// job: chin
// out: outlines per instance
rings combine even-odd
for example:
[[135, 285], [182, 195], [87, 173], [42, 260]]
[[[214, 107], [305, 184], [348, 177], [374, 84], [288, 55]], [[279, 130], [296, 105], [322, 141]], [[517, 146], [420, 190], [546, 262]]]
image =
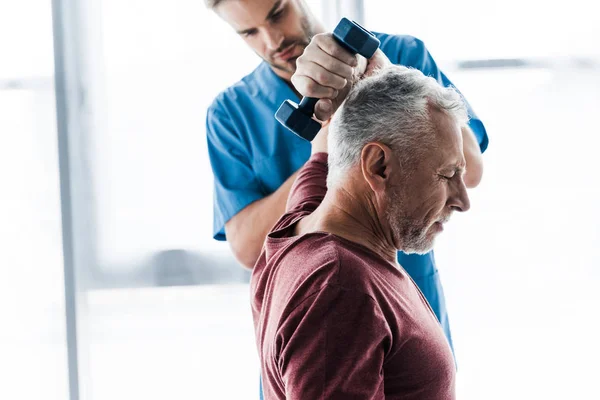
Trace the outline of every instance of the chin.
[[423, 255], [429, 253], [433, 249], [435, 241], [437, 234], [427, 230], [427, 233], [415, 240], [408, 240], [405, 244], [404, 248], [401, 249], [404, 253], [409, 254], [414, 254]]
[[406, 254], [411, 254], [424, 255], [428, 253], [432, 250], [433, 250], [433, 244], [432, 246], [419, 248], [411, 248], [403, 249], [402, 251]]

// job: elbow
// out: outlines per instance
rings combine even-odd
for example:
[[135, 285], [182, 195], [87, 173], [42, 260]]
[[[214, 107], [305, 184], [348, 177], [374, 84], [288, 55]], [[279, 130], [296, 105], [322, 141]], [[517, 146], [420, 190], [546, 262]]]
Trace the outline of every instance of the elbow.
[[235, 258], [242, 267], [249, 270], [253, 270], [260, 253], [246, 247], [242, 246], [237, 246], [232, 242], [230, 242], [230, 247]]
[[239, 231], [236, 229], [232, 229], [226, 225], [226, 231], [227, 239], [235, 259], [239, 262], [241, 266], [252, 271], [260, 255], [262, 248], [262, 243], [258, 243], [255, 239], [255, 237], [247, 237], [243, 231]]
[[464, 126], [461, 131], [462, 132], [463, 146], [463, 151], [466, 163], [466, 172], [464, 178], [465, 186], [470, 189], [478, 186], [481, 181], [483, 173], [483, 159], [479, 144], [471, 129], [467, 126]]
[[464, 182], [466, 187], [470, 189], [477, 187], [480, 183], [483, 175], [483, 163], [481, 159], [479, 159], [478, 162], [472, 162], [471, 165], [468, 165], [467, 171], [464, 177]]

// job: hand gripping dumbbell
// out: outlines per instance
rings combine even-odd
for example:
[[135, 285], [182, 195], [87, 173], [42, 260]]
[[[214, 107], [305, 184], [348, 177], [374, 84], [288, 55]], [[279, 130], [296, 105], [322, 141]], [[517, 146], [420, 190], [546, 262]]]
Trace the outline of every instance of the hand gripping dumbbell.
[[[312, 141], [321, 128], [320, 123], [312, 118], [315, 106], [319, 99], [317, 98], [304, 97], [301, 101], [299, 105], [289, 99], [282, 103], [275, 115], [276, 119], [287, 128], [297, 135], [309, 141]], [[342, 18], [333, 32], [333, 36], [339, 44], [352, 54], [359, 54], [368, 59], [371, 58], [380, 45], [379, 41], [373, 34], [362, 27], [357, 23], [346, 18]]]

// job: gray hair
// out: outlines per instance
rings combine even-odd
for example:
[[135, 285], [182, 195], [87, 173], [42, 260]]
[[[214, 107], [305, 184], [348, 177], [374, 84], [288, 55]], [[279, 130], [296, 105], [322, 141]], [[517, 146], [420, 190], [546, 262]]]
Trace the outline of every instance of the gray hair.
[[329, 155], [328, 159], [329, 169], [327, 184], [329, 189], [338, 184], [350, 168], [358, 163], [363, 147], [369, 142], [379, 142], [390, 146], [403, 165], [409, 166], [414, 165], [414, 160], [422, 156], [435, 142], [434, 125], [430, 117], [430, 107], [442, 111], [453, 117], [461, 126], [469, 122], [465, 103], [459, 92], [454, 88], [441, 86], [435, 79], [425, 76], [420, 70], [394, 65], [382, 70], [375, 74], [356, 83], [331, 122], [328, 139]]

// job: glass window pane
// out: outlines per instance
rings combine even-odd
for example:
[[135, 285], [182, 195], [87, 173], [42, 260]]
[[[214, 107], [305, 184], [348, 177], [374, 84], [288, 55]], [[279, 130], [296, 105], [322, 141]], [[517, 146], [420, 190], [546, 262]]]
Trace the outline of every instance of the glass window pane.
[[0, 370], [4, 378], [0, 387], [0, 399], [48, 399], [63, 400], [68, 398], [68, 384], [65, 321], [65, 313], [57, 139], [53, 82], [53, 57], [51, 1], [0, 2], [0, 47], [2, 51], [0, 70], [0, 178], [3, 187], [0, 202], [0, 313], [3, 317], [0, 333]]
[[600, 239], [600, 182], [595, 175], [599, 140], [594, 129], [596, 110], [600, 109], [600, 71], [592, 68], [558, 68], [554, 69], [512, 69], [451, 72], [453, 82], [464, 91], [486, 125], [490, 139], [490, 146], [484, 155], [485, 169], [481, 185], [470, 192], [471, 208], [467, 213], [456, 215], [436, 244], [436, 257], [447, 299], [458, 365], [457, 386], [459, 399], [551, 398], [593, 398], [598, 392], [593, 375], [595, 362], [600, 356], [600, 346], [595, 338], [600, 337], [600, 327], [590, 315], [597, 314], [600, 255], [596, 249]]
[[[248, 294], [249, 272], [241, 268], [234, 259], [227, 244], [212, 239], [212, 175], [206, 146], [205, 112], [216, 95], [254, 69], [261, 61], [229, 27], [198, 0], [154, 2], [108, 0], [98, 4], [96, 17], [87, 28], [90, 32], [88, 47], [102, 63], [95, 67], [91, 103], [95, 123], [85, 151], [93, 179], [79, 184], [90, 186], [83, 192], [95, 194], [89, 205], [89, 230], [97, 257], [92, 269], [86, 322], [90, 346], [89, 372], [93, 394], [99, 398], [155, 398], [174, 397], [197, 398], [258, 398], [259, 371]], [[320, 7], [313, 10], [320, 15]]]

